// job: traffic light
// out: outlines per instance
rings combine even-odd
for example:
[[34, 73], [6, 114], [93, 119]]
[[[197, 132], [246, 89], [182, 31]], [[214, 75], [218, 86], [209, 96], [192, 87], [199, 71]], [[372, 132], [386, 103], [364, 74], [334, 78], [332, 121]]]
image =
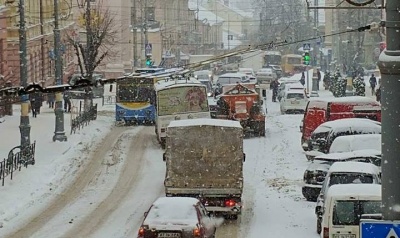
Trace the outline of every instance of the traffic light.
[[303, 58], [304, 64], [306, 65], [310, 65], [310, 56], [308, 52], [305, 52]]
[[152, 61], [151, 56], [146, 56], [146, 66], [149, 66], [147, 67], [152, 66], [153, 62]]

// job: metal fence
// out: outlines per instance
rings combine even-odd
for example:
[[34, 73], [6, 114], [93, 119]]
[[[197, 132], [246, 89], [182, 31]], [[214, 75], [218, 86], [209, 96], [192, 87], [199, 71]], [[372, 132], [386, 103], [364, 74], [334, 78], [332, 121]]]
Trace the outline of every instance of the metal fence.
[[78, 130], [79, 130], [85, 126], [87, 126], [91, 120], [96, 120], [97, 118], [97, 104], [91, 106], [89, 110], [81, 112], [79, 112], [77, 116], [71, 120], [71, 130], [70, 134], [74, 133], [75, 134], [77, 129]]
[[[0, 180], [2, 180], [2, 186], [4, 186], [5, 180], [5, 176], [6, 178], [9, 174], [12, 181], [14, 171], [20, 171], [22, 167], [28, 167], [28, 165], [34, 165], [35, 163], [35, 148], [36, 142], [35, 142], [31, 144], [26, 148], [27, 149], [21, 150], [21, 146], [17, 146], [10, 150], [10, 151], [7, 158], [2, 161], [0, 161]], [[20, 150], [16, 153], [15, 150]]]

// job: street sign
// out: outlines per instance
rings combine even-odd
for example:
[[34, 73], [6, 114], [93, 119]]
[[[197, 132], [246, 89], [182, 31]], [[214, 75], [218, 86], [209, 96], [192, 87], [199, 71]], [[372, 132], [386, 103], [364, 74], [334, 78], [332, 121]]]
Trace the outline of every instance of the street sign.
[[149, 43], [145, 45], [146, 52], [147, 51], [152, 51], [152, 44]]
[[310, 51], [311, 49], [311, 44], [309, 43], [304, 43], [303, 46], [303, 50], [306, 51]]
[[371, 220], [367, 220], [365, 221], [361, 221], [360, 224], [360, 238], [400, 238], [400, 221], [391, 221]]

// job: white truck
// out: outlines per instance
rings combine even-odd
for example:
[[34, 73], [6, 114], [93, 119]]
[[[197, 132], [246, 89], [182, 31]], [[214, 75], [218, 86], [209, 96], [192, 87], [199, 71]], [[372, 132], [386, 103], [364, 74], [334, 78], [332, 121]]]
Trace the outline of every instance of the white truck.
[[243, 174], [243, 164], [245, 160], [245, 155], [243, 151], [243, 130], [239, 122], [226, 120], [212, 119], [193, 119], [187, 120], [172, 121], [167, 128], [166, 149], [162, 159], [166, 162], [166, 175], [164, 183], [166, 196], [175, 196], [194, 197], [200, 199], [207, 209], [207, 211], [216, 215], [221, 215], [229, 219], [237, 219], [242, 210]]

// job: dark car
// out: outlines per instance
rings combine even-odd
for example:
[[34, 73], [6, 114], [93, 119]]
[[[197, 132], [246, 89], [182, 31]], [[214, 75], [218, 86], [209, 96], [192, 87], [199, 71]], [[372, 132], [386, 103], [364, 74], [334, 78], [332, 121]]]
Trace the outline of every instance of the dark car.
[[320, 155], [314, 158], [312, 162], [305, 171], [303, 179], [304, 183], [302, 189], [302, 193], [305, 198], [309, 201], [316, 201], [319, 195], [328, 170], [333, 163], [338, 162], [343, 162], [350, 161], [371, 163], [379, 167], [381, 166], [381, 152], [376, 150], [361, 150], [350, 152], [337, 153], [325, 154]]
[[161, 197], [156, 200], [145, 214], [145, 217], [139, 229], [138, 238], [211, 238], [215, 237], [216, 229], [216, 224], [214, 219], [209, 216], [207, 211], [200, 201], [196, 198], [182, 197]]

